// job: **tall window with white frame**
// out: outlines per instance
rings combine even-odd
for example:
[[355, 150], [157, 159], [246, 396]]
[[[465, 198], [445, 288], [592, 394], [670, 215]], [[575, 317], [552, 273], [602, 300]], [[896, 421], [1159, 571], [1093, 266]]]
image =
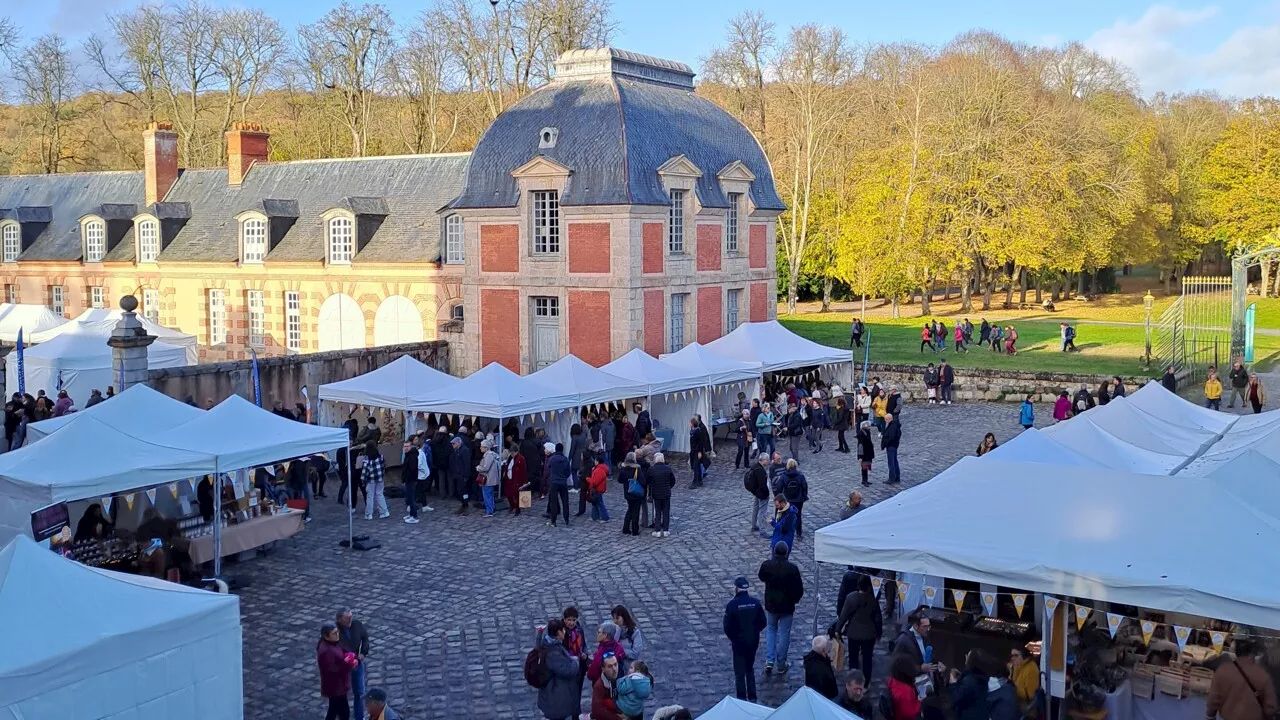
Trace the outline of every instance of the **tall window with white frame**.
[[247, 290], [246, 295], [246, 302], [248, 313], [249, 344], [254, 347], [263, 347], [265, 343], [265, 312], [263, 290]]
[[531, 192], [533, 255], [554, 255], [560, 253], [560, 211], [557, 190]]
[[90, 288], [90, 304], [93, 309], [105, 309], [106, 305], [106, 289], [101, 286], [94, 286]]
[[668, 253], [673, 254], [683, 254], [685, 250], [685, 190], [681, 189], [670, 190], [670, 201], [668, 227]]
[[15, 223], [9, 223], [0, 227], [0, 235], [3, 239], [3, 262], [16, 262], [21, 252], [20, 227]]
[[726, 308], [726, 333], [731, 332], [739, 325], [739, 313], [741, 289], [727, 289]]
[[334, 263], [350, 264], [354, 253], [354, 224], [349, 217], [340, 216], [329, 219], [328, 228], [329, 262]]
[[53, 285], [49, 287], [50, 293], [50, 307], [53, 312], [58, 315], [65, 315], [65, 309], [64, 288], [60, 285]]
[[152, 288], [143, 288], [143, 313], [145, 318], [153, 323], [160, 324], [160, 295], [158, 289]]
[[285, 299], [286, 350], [290, 353], [299, 353], [301, 349], [301, 328], [300, 295], [297, 291], [286, 291]]
[[159, 231], [159, 225], [157, 221], [151, 220], [143, 220], [138, 225], [138, 261], [144, 263], [152, 263], [156, 262], [160, 248]]
[[225, 295], [225, 289], [208, 289], [209, 313], [209, 342], [210, 346], [224, 345], [227, 340], [227, 335]]
[[670, 345], [669, 351], [673, 353], [682, 349], [685, 345], [686, 302], [688, 298], [688, 294], [671, 294], [670, 325], [669, 329]]
[[725, 250], [729, 253], [737, 253], [739, 249], [739, 228], [740, 208], [742, 195], [739, 193], [729, 193], [728, 196], [729, 205], [726, 218], [727, 223], [726, 228], [726, 235]]
[[242, 256], [244, 263], [259, 263], [263, 262], [266, 252], [267, 241], [266, 222], [260, 218], [248, 218], [241, 223]]
[[446, 264], [461, 264], [465, 261], [464, 244], [464, 231], [463, 218], [457, 214], [447, 216], [445, 223], [445, 234], [446, 238], [444, 259]]
[[99, 220], [91, 220], [86, 222], [84, 226], [85, 244], [85, 262], [101, 262], [105, 255], [106, 248], [105, 223]]

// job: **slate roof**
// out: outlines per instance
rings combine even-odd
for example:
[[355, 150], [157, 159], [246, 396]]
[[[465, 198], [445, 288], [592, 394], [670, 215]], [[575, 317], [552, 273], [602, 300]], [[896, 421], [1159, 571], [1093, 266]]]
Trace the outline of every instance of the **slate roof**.
[[[55, 175], [0, 176], [0, 218], [13, 218], [23, 222], [42, 220], [40, 215], [47, 212], [48, 226], [19, 257], [24, 261], [61, 260], [80, 260], [83, 254], [79, 220], [86, 214], [103, 214], [103, 205], [134, 205], [141, 207], [144, 200], [144, 183], [142, 173], [137, 171], [113, 172], [72, 173]], [[21, 211], [25, 208], [49, 208], [48, 211]]]
[[[510, 173], [541, 154], [571, 170], [560, 205], [669, 205], [656, 170], [676, 155], [684, 155], [704, 173], [696, 185], [699, 201], [706, 207], [728, 207], [716, 174], [737, 159], [757, 177], [751, 185], [752, 200], [759, 209], [785, 210], [774, 186], [771, 169], [761, 147], [747, 128], [713, 102], [692, 92], [692, 74], [684, 66], [610, 49], [591, 51], [614, 62], [612, 71], [594, 74], [575, 72], [537, 90], [500, 115], [486, 131], [473, 152], [465, 186], [452, 208], [513, 207], [518, 201], [518, 185]], [[555, 148], [539, 149], [540, 130], [545, 127], [559, 128]], [[688, 75], [688, 88], [667, 81], [683, 70]], [[651, 63], [656, 78], [641, 78], [644, 63]]]
[[251, 210], [298, 218], [277, 246], [266, 255], [266, 261], [322, 261], [325, 256], [325, 228], [320, 216], [329, 209], [340, 208], [386, 217], [365, 247], [356, 254], [355, 261], [388, 262], [430, 262], [439, 259], [441, 219], [436, 213], [459, 193], [470, 154], [452, 154], [339, 159], [260, 164], [252, 167], [240, 186], [228, 186], [226, 168], [185, 171], [164, 200], [190, 203], [192, 216], [160, 255], [160, 261], [236, 261], [239, 257], [237, 214]]

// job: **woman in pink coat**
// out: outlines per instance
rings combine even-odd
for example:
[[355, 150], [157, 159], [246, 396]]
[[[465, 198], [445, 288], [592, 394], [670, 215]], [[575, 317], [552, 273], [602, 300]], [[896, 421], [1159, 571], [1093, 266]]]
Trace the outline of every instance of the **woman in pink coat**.
[[1060, 422], [1072, 417], [1071, 404], [1067, 392], [1063, 390], [1055, 402], [1053, 416], [1056, 422]]

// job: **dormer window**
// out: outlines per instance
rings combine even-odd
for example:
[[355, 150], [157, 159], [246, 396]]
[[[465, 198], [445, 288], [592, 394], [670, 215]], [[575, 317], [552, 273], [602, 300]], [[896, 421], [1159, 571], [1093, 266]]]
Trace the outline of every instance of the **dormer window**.
[[267, 251], [267, 222], [259, 217], [250, 217], [242, 221], [241, 227], [242, 258], [244, 263], [262, 263]]
[[16, 262], [21, 252], [21, 241], [20, 228], [18, 224], [14, 222], [11, 222], [0, 225], [0, 238], [3, 242], [3, 262]]
[[159, 223], [155, 220], [148, 219], [140, 221], [137, 225], [138, 245], [138, 263], [156, 263], [160, 249], [160, 232]]
[[461, 216], [454, 214], [447, 217], [445, 221], [445, 255], [444, 260], [446, 264], [462, 264], [465, 258], [464, 249], [464, 235], [463, 220]]
[[337, 264], [351, 264], [355, 243], [354, 224], [351, 218], [346, 216], [336, 216], [328, 220], [328, 238], [329, 262]]
[[84, 254], [85, 262], [95, 263], [102, 262], [106, 252], [106, 227], [105, 222], [99, 219], [89, 219], [84, 224]]

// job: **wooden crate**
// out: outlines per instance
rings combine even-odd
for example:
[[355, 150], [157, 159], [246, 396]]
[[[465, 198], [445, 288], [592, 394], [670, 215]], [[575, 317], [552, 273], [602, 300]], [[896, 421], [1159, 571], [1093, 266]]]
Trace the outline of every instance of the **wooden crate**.
[[1146, 700], [1150, 700], [1154, 699], [1155, 686], [1155, 674], [1148, 669], [1145, 665], [1139, 664], [1130, 673], [1129, 677], [1132, 695]]
[[1193, 693], [1208, 694], [1214, 674], [1213, 671], [1207, 668], [1192, 668], [1189, 672], [1188, 690]]
[[1189, 682], [1189, 676], [1184, 672], [1165, 667], [1157, 676], [1157, 688], [1163, 694], [1179, 698], [1185, 697], [1187, 693], [1186, 689]]

